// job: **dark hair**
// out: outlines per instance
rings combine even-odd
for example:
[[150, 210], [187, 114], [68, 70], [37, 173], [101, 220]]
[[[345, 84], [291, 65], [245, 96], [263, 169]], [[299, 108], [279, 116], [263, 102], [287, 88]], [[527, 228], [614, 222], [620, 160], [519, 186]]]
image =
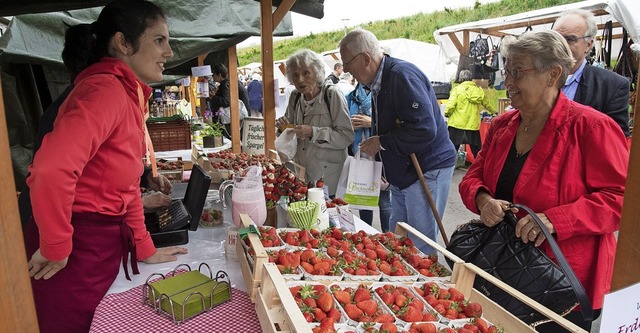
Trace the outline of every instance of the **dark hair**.
[[221, 77], [226, 78], [228, 75], [228, 71], [227, 67], [223, 64], [217, 64], [213, 66], [212, 71], [213, 74], [217, 74], [223, 76]]
[[62, 54], [62, 60], [74, 79], [82, 70], [97, 62], [103, 57], [109, 55], [109, 41], [118, 32], [122, 33], [126, 41], [132, 45], [134, 52], [138, 51], [140, 38], [146, 30], [160, 19], [166, 19], [162, 9], [149, 1], [139, 0], [116, 0], [106, 5], [102, 10], [97, 20], [91, 24], [82, 24], [69, 27], [65, 34], [65, 44]]

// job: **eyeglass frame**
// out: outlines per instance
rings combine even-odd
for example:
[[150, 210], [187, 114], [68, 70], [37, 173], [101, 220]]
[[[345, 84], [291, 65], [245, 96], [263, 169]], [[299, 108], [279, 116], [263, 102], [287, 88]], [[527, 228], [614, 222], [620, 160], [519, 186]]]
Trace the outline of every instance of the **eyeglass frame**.
[[[510, 77], [514, 80], [519, 80], [523, 78], [526, 73], [534, 70], [538, 70], [534, 66], [533, 68], [523, 69], [514, 68], [513, 70], [505, 68], [501, 70], [501, 74], [505, 80], [508, 76]], [[514, 73], [519, 73], [517, 74]]]
[[577, 36], [572, 35], [568, 36], [562, 36], [570, 46], [576, 43], [580, 40], [583, 39], [592, 38], [592, 36], [583, 36], [579, 37]]
[[347, 62], [343, 62], [343, 70], [347, 71], [346, 70], [346, 69], [358, 56], [363, 54], [365, 52], [360, 52], [354, 56], [348, 61]]

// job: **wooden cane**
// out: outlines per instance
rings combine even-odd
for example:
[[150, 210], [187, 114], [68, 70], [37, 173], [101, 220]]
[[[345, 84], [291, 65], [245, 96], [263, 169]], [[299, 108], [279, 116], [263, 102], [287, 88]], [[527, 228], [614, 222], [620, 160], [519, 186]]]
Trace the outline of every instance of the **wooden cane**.
[[438, 212], [425, 178], [422, 171], [416, 156], [414, 152], [410, 156], [419, 178], [425, 193], [434, 216], [436, 220], [445, 245], [448, 246], [449, 242], [448, 238]]

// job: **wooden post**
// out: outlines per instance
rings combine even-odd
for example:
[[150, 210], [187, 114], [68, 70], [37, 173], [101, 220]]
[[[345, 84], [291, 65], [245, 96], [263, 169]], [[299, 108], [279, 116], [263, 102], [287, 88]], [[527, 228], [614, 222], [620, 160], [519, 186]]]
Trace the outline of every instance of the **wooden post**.
[[0, 184], [4, 184], [0, 193], [0, 256], [4, 259], [0, 260], [0, 320], [0, 332], [39, 332], [38, 325], [27, 266], [27, 259], [23, 240], [21, 223], [18, 208], [12, 169], [12, 161], [9, 149], [9, 143], [1, 81], [0, 84], [0, 171]]
[[[238, 76], [237, 73], [237, 53], [236, 46], [234, 45], [228, 48], [228, 69], [230, 92], [230, 102], [231, 100], [230, 109], [231, 133], [230, 133], [232, 140], [232, 151], [235, 153], [240, 153], [241, 149], [239, 106]], [[245, 108], [249, 109], [248, 104]]]
[[262, 62], [263, 113], [264, 129], [265, 153], [270, 149], [275, 149], [275, 108], [274, 91], [275, 87], [274, 83], [273, 54], [273, 31], [275, 27], [273, 23], [272, 12], [272, 0], [261, 0], [261, 40]]
[[263, 96], [263, 111], [265, 150], [265, 154], [270, 150], [275, 149], [275, 94], [273, 54], [273, 32], [277, 26], [294, 4], [296, 0], [283, 0], [278, 7], [273, 13], [271, 0], [261, 0], [261, 40], [262, 62]]
[[[202, 96], [199, 100], [200, 111], [200, 115], [204, 120], [204, 116], [206, 109], [206, 98]], [[198, 66], [202, 66], [204, 65], [204, 61], [207, 55], [208, 54], [204, 54], [197, 57], [197, 62]], [[195, 77], [196, 81], [195, 82], [197, 85], [197, 77]]]
[[[640, 167], [640, 132], [632, 138], [631, 149], [625, 191], [623, 207], [613, 274], [611, 290], [614, 291], [631, 285], [640, 282], [640, 265], [637, 264], [637, 260], [640, 256], [640, 244], [637, 239], [640, 239], [640, 205], [636, 205], [640, 200], [640, 175], [637, 171]], [[638, 101], [638, 95], [636, 95], [636, 99], [634, 107], [634, 117], [639, 112], [640, 105]], [[636, 87], [640, 86], [640, 77], [639, 75]]]

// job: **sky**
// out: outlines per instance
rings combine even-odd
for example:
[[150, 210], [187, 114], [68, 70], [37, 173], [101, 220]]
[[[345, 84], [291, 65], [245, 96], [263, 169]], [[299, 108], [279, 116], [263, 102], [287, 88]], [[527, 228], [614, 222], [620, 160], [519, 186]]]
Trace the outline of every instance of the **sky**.
[[[419, 13], [429, 13], [434, 11], [443, 10], [445, 1], [423, 0], [324, 0], [324, 18], [318, 19], [294, 13], [292, 15], [294, 37], [305, 36], [310, 34], [345, 29], [345, 25], [348, 30], [364, 23], [413, 15]], [[452, 9], [464, 7], [472, 7], [476, 0], [446, 0], [446, 7]], [[238, 45], [242, 47], [259, 44], [259, 37], [253, 37]], [[499, 0], [479, 0], [483, 3], [495, 2]]]

